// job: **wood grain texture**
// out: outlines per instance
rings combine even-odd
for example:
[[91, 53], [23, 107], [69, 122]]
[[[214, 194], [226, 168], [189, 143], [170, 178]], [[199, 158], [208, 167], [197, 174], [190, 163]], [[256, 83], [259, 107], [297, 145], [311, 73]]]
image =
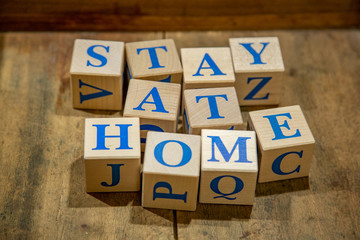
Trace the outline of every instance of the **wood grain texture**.
[[[254, 207], [199, 204], [196, 212], [192, 213], [177, 212], [178, 239], [188, 239], [195, 236], [199, 239], [331, 239], [343, 238], [359, 239], [360, 207], [354, 203], [360, 201], [360, 177], [359, 150], [357, 146], [360, 120], [360, 97], [358, 93], [360, 88], [359, 59], [360, 49], [357, 43], [360, 39], [359, 30], [315, 31], [252, 31], [195, 32], [170, 32], [165, 35], [175, 40], [178, 48], [187, 47], [221, 47], [228, 46], [228, 38], [246, 37], [279, 36], [285, 67], [285, 73], [280, 106], [300, 105], [316, 141], [310, 177], [269, 183], [257, 184]], [[263, 107], [241, 107], [244, 122], [248, 120], [248, 112], [267, 108]]]
[[[0, 239], [144, 239], [190, 239], [194, 237], [200, 239], [360, 239], [360, 174], [358, 139], [360, 119], [359, 73], [360, 31], [355, 29], [349, 30], [245, 31], [175, 32], [160, 33], [156, 32], [76, 33], [0, 33], [0, 120], [2, 128], [0, 136], [0, 166], [3, 170], [0, 174]], [[246, 206], [199, 204], [195, 212], [187, 212], [156, 209], [145, 209], [140, 206], [141, 193], [107, 193], [87, 194], [84, 181], [85, 175], [82, 159], [84, 119], [91, 117], [120, 117], [122, 112], [73, 110], [71, 101], [69, 69], [74, 39], [80, 38], [131, 42], [167, 38], [174, 38], [179, 51], [181, 47], [227, 47], [229, 37], [279, 36], [285, 67], [285, 75], [280, 106], [300, 104], [316, 142], [310, 177], [257, 185], [254, 206]], [[242, 107], [243, 120], [247, 121], [249, 111], [260, 109], [255, 107]], [[335, 21], [327, 14], [320, 14], [320, 24]], [[15, 6], [23, 8], [40, 5], [28, 4]], [[346, 21], [346, 14], [335, 20]], [[329, 4], [328, 8], [334, 7], [335, 1]], [[3, 27], [7, 22], [0, 21]], [[69, 18], [62, 21], [74, 21]], [[349, 7], [355, 8], [347, 1]]]
[[[233, 38], [229, 39], [229, 43], [233, 59], [234, 68], [236, 79], [235, 86], [240, 106], [254, 105], [276, 105], [280, 103], [281, 89], [281, 85], [284, 74], [284, 66], [279, 41], [277, 37], [258, 37], [256, 38]], [[255, 87], [259, 87], [259, 89], [255, 91]]]
[[[72, 57], [70, 70], [73, 101], [74, 108], [89, 109], [116, 110], [121, 110], [123, 106], [123, 82], [124, 78], [123, 74], [125, 57], [124, 44], [123, 42], [77, 39], [74, 43], [74, 48]], [[93, 96], [99, 93], [103, 93], [99, 96]]]
[[142, 189], [142, 206], [152, 208], [159, 208], [180, 210], [191, 211], [195, 211], [197, 206], [200, 175], [200, 136], [185, 134], [154, 132], [148, 132], [147, 141], [144, 158], [143, 176]]
[[235, 81], [235, 77], [230, 49], [231, 48], [181, 48], [181, 59], [183, 67], [183, 90], [188, 89], [202, 88], [221, 87], [229, 87], [234, 86]]
[[201, 130], [201, 137], [202, 150], [201, 159], [201, 173], [200, 182], [199, 203], [229, 204], [248, 205], [252, 205], [254, 201], [258, 170], [258, 161], [256, 141], [256, 136], [254, 131], [221, 130]]
[[186, 113], [186, 120], [187, 124], [185, 130], [186, 133], [201, 135], [201, 129], [245, 129], [244, 124], [236, 95], [235, 87], [223, 87], [221, 88], [213, 88], [191, 89], [185, 90], [183, 96], [184, 109]]
[[181, 84], [182, 80], [182, 67], [175, 43], [172, 39], [164, 39], [160, 40], [144, 41], [127, 43], [125, 47], [126, 49], [126, 56], [130, 78], [159, 81], [164, 81], [169, 78], [168, 82]]
[[256, 1], [234, 0], [217, 1], [213, 0], [209, 1], [201, 0], [194, 1], [188, 0], [183, 1], [179, 0], [171, 1], [160, 0], [150, 1], [142, 0], [132, 1], [120, 0], [90, 1], [80, 0], [75, 2], [68, 0], [59, 2], [55, 0], [27, 1], [23, 0], [9, 1], [2, 0], [0, 12], [0, 30], [83, 30], [91, 31], [102, 30], [128, 30], [132, 31], [146, 30], [150, 31], [167, 30], [227, 30], [297, 28], [348, 27], [359, 26], [360, 22], [359, 14], [360, 10], [360, 1], [352, 0], [337, 1], [333, 0], [321, 0], [316, 2], [308, 0], [296, 0], [289, 3], [285, 0], [278, 0], [270, 2], [265, 0]]
[[255, 131], [257, 136], [258, 142], [260, 168], [258, 182], [260, 183], [293, 178], [308, 176], [309, 174], [314, 151], [315, 141], [310, 129], [303, 114], [300, 106], [290, 106], [249, 112], [249, 127]]
[[139, 118], [85, 118], [84, 141], [84, 155], [86, 182], [86, 186], [87, 192], [121, 192], [140, 191], [140, 186], [141, 153], [140, 146], [140, 122]]
[[179, 114], [181, 91], [181, 85], [173, 83], [131, 79], [129, 85], [124, 109], [123, 116], [128, 117], [140, 117], [141, 148], [143, 153], [145, 149], [146, 135], [149, 130], [167, 132], [177, 132]]

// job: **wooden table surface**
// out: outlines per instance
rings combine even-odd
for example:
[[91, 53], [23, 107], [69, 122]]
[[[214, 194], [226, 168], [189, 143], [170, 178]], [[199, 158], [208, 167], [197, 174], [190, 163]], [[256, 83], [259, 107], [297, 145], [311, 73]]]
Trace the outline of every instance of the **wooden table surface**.
[[[74, 33], [58, 32], [46, 33], [18, 32], [0, 33], [0, 234], [0, 239], [304, 239], [360, 239], [360, 50], [360, 31], [356, 29], [342, 30], [312, 30], [245, 32], [236, 31], [218, 32], [160, 32]], [[74, 39], [79, 38], [114, 40], [129, 42], [134, 41], [173, 38], [179, 49], [183, 47], [228, 46], [228, 38], [246, 36], [279, 36], [286, 70], [282, 93], [281, 106], [300, 104], [316, 140], [315, 152], [309, 177], [257, 185], [255, 202], [253, 206], [242, 206], [199, 204], [196, 212], [149, 209], [141, 208], [140, 193], [86, 193], [83, 157], [84, 118], [122, 116], [119, 112], [84, 111], [72, 109], [69, 82], [69, 69]], [[248, 119], [248, 112], [256, 108], [241, 108], [244, 119]]]

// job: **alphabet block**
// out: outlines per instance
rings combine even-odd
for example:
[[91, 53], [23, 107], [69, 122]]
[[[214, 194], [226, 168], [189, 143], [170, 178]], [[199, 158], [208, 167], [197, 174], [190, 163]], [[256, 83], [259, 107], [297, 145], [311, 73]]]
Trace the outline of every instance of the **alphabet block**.
[[144, 161], [143, 173], [142, 196], [142, 206], [146, 207], [155, 208], [195, 211], [197, 204], [200, 169], [200, 136], [172, 133], [148, 132]]
[[133, 191], [140, 191], [140, 145], [139, 118], [90, 118], [85, 120], [84, 158], [85, 162], [86, 180], [86, 184], [87, 192], [110, 192]]
[[257, 157], [256, 136], [254, 131], [240, 131], [218, 130], [202, 130], [201, 135], [202, 148], [201, 161], [201, 172], [199, 202], [202, 203], [230, 204], [252, 205], [254, 200], [258, 169]]
[[257, 38], [233, 38], [229, 39], [234, 65], [236, 79], [235, 86], [240, 106], [241, 105], [275, 105], [280, 104], [281, 84], [284, 73], [284, 67], [278, 37], [259, 37]]
[[258, 183], [308, 176], [311, 162], [314, 149], [315, 141], [303, 114], [301, 110], [300, 106], [291, 106], [285, 107], [249, 112], [249, 128], [255, 130], [258, 140], [260, 169], [259, 172]]
[[181, 88], [181, 84], [159, 82], [142, 80], [132, 79], [130, 82], [124, 109], [124, 117], [140, 117], [140, 127], [141, 147], [143, 152], [145, 149], [146, 137], [147, 131], [173, 132], [177, 132], [177, 123], [179, 111]]
[[224, 87], [234, 87], [235, 78], [231, 55], [230, 48], [226, 47], [219, 47], [217, 48], [181, 48], [181, 56], [183, 67], [184, 76], [183, 81], [184, 90], [187, 89], [201, 88]]
[[226, 87], [222, 88], [216, 88], [196, 89], [184, 90], [184, 106], [183, 119], [185, 133], [195, 134], [200, 135], [202, 129], [227, 129], [231, 130], [242, 129], [244, 128], [243, 122], [234, 87]]
[[124, 51], [124, 42], [89, 40], [78, 39], [75, 41], [70, 71], [73, 103], [73, 108], [88, 109], [95, 109], [118, 110], [122, 110], [123, 88]]
[[182, 69], [175, 43], [173, 39], [165, 39], [161, 40], [145, 41], [138, 42], [126, 43], [125, 47], [126, 49], [128, 79], [140, 79], [176, 83], [181, 83], [182, 79]]

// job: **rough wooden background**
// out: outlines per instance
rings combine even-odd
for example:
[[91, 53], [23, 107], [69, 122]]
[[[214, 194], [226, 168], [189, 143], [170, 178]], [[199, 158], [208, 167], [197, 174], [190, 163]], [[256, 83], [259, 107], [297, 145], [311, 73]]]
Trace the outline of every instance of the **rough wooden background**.
[[140, 31], [145, 30], [150, 31], [183, 30], [241, 30], [248, 29], [255, 30], [274, 29], [352, 27], [360, 27], [360, 0], [354, 0], [253, 0], [170, 0], [100, 0], [10, 0], [0, 0], [0, 31], [24, 30], [41, 31], [68, 30], [73, 31], [81, 30], [86, 31], [123, 30]]
[[[308, 239], [360, 239], [360, 116], [360, 30], [297, 30], [285, 31], [243, 32], [237, 31], [213, 32], [200, 32], [66, 33], [62, 32], [44, 33], [0, 33], [0, 239]], [[235, 206], [199, 204], [197, 212], [145, 209], [140, 206], [140, 193], [86, 193], [83, 158], [84, 117], [100, 117], [121, 116], [120, 112], [85, 111], [72, 109], [69, 84], [69, 68], [74, 39], [79, 38], [131, 41], [167, 38], [173, 38], [178, 47], [217, 46], [228, 46], [228, 38], [244, 36], [279, 36], [286, 70], [281, 106], [300, 104], [317, 142], [315, 149], [310, 177], [258, 185], [254, 206]], [[242, 108], [244, 120], [248, 118], [248, 112], [255, 108]]]

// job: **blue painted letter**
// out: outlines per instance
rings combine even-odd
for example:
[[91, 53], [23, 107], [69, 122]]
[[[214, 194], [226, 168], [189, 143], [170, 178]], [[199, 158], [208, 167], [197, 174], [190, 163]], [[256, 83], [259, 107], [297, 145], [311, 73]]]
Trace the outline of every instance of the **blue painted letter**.
[[100, 61], [101, 63], [99, 65], [95, 65], [91, 63], [90, 62], [88, 59], [86, 67], [87, 66], [98, 67], [102, 67], [106, 65], [107, 63], [107, 59], [103, 56], [99, 54], [94, 52], [94, 48], [97, 47], [101, 47], [105, 49], [108, 54], [109, 52], [109, 46], [106, 47], [102, 45], [93, 45], [88, 48], [87, 53], [88, 55]]
[[124, 165], [125, 164], [107, 164], [108, 167], [109, 165], [112, 169], [112, 182], [113, 183], [109, 184], [105, 182], [101, 182], [101, 185], [106, 187], [110, 187], [115, 186], [120, 182], [120, 167]]
[[[188, 145], [183, 142], [176, 140], [166, 140], [157, 144], [154, 150], [154, 155], [156, 160], [161, 164], [165, 166], [172, 167], [180, 167], [185, 165], [191, 160], [192, 154], [191, 148]], [[175, 165], [171, 165], [166, 163], [163, 158], [163, 151], [166, 144], [170, 143], [172, 143], [170, 142], [177, 143], [181, 146], [183, 151], [182, 156], [181, 162]]]
[[113, 93], [103, 89], [87, 84], [81, 81], [81, 79], [79, 79], [79, 88], [81, 88], [83, 86], [91, 87], [92, 88], [101, 91], [99, 92], [93, 93], [85, 95], [83, 95], [80, 91], [80, 103], [82, 103], [84, 101], [92, 99], [106, 96], [110, 95], [114, 94]]
[[270, 123], [272, 128], [275, 135], [275, 136], [276, 137], [271, 140], [276, 140], [289, 138], [300, 137], [301, 135], [299, 129], [297, 129], [295, 134], [289, 136], [285, 136], [280, 128], [283, 127], [289, 130], [290, 130], [287, 120], [284, 120], [284, 122], [281, 126], [279, 123], [277, 119], [277, 117], [282, 116], [284, 116], [290, 119], [292, 119], [290, 113], [282, 113], [284, 114], [279, 114], [264, 116], [262, 117], [268, 119]]
[[270, 42], [264, 42], [266, 43], [261, 43], [263, 46], [260, 52], [259, 53], [255, 51], [251, 45], [254, 43], [238, 43], [241, 45], [253, 56], [254, 60], [254, 62], [249, 64], [267, 64], [261, 61], [261, 55], [264, 50], [269, 43]]
[[225, 94], [221, 94], [223, 95], [216, 95], [200, 96], [196, 96], [196, 103], [198, 103], [200, 99], [205, 98], [209, 99], [208, 100], [209, 105], [210, 109], [211, 116], [206, 118], [209, 119], [213, 119], [224, 118], [224, 117], [219, 115], [216, 99], [216, 97], [220, 97], [226, 99], [224, 100], [228, 101], [227, 95]]
[[128, 142], [128, 128], [133, 125], [131, 124], [118, 124], [114, 125], [120, 127], [120, 135], [105, 135], [105, 128], [111, 125], [107, 124], [93, 124], [93, 126], [97, 128], [97, 146], [91, 150], [107, 150], [111, 149], [105, 146], [105, 139], [108, 138], [120, 138], [120, 145], [116, 150], [128, 149], [132, 149], [132, 147], [129, 147]]
[[256, 77], [252, 78], [248, 78], [247, 84], [251, 83], [249, 82], [255, 79], [263, 79], [259, 83], [244, 99], [245, 100], [264, 100], [269, 98], [269, 93], [267, 93], [264, 97], [260, 98], [254, 98], [254, 97], [271, 79], [271, 77]]
[[[187, 192], [186, 192], [183, 194], [173, 194], [172, 192], [172, 188], [170, 184], [166, 182], [158, 182], [154, 185], [153, 192], [153, 200], [155, 200], [157, 198], [165, 198], [170, 199], [183, 200], [186, 204], [187, 198]], [[165, 188], [169, 190], [169, 193], [160, 193], [155, 191], [159, 188]]]
[[280, 168], [281, 163], [282, 161], [287, 155], [292, 154], [296, 154], [300, 157], [298, 158], [302, 158], [303, 152], [304, 151], [299, 151], [301, 152], [288, 152], [281, 155], [275, 159], [272, 165], [272, 171], [277, 174], [280, 175], [287, 175], [291, 174], [295, 172], [299, 172], [300, 170], [300, 165], [298, 165], [296, 169], [290, 172], [283, 172]]
[[[142, 105], [146, 103], [149, 104], [154, 104], [156, 108], [157, 109], [152, 110], [152, 112], [157, 112], [170, 113], [166, 110], [165, 110], [164, 106], [159, 94], [157, 87], [153, 87], [152, 89], [140, 104], [138, 107], [132, 109], [135, 110], [145, 111], [146, 110], [142, 108]], [[153, 100], [154, 101], [147, 101], [147, 100], [151, 95]]]
[[[164, 132], [164, 130], [158, 126], [150, 124], [143, 124], [141, 125], [140, 126], [140, 131], [145, 130], [151, 131]], [[146, 138], [140, 138], [140, 142], [142, 143], [146, 143]]]
[[137, 49], [137, 54], [139, 55], [142, 50], [148, 50], [150, 58], [152, 65], [152, 66], [147, 69], [163, 68], [166, 66], [161, 66], [158, 59], [156, 51], [156, 49], [161, 49], [165, 50], [166, 53], [167, 51], [167, 50], [166, 46], [157, 46], [159, 47], [142, 48]]
[[[234, 176], [228, 175], [222, 175], [224, 176], [219, 176], [215, 178], [211, 181], [210, 186], [211, 190], [217, 194], [219, 194], [219, 196], [215, 196], [214, 199], [219, 198], [224, 198], [228, 200], [234, 200], [237, 198], [235, 197], [231, 198], [227, 196], [229, 196], [238, 193], [243, 190], [244, 185], [243, 181], [239, 178]], [[219, 189], [219, 183], [222, 178], [226, 178], [224, 177], [229, 177], [235, 180], [235, 188], [233, 192], [229, 193], [222, 193]]]
[[237, 146], [238, 148], [239, 154], [239, 158], [233, 162], [237, 162], [250, 163], [252, 162], [247, 159], [246, 140], [251, 139], [250, 137], [238, 137], [238, 138], [233, 147], [230, 153], [228, 151], [219, 136], [208, 136], [208, 138], [211, 138], [212, 142], [212, 157], [207, 161], [218, 162], [221, 160], [216, 159], [215, 154], [215, 145], [217, 146], [225, 161], [228, 163], [236, 148]]
[[[213, 73], [214, 74], [210, 74], [211, 76], [222, 75], [227, 75], [222, 72], [221, 71], [215, 63], [208, 53], [205, 53], [204, 57], [197, 71], [193, 76], [205, 76], [199, 72], [203, 69], [212, 69]], [[204, 67], [203, 65], [205, 61], [208, 63], [209, 67]]]

